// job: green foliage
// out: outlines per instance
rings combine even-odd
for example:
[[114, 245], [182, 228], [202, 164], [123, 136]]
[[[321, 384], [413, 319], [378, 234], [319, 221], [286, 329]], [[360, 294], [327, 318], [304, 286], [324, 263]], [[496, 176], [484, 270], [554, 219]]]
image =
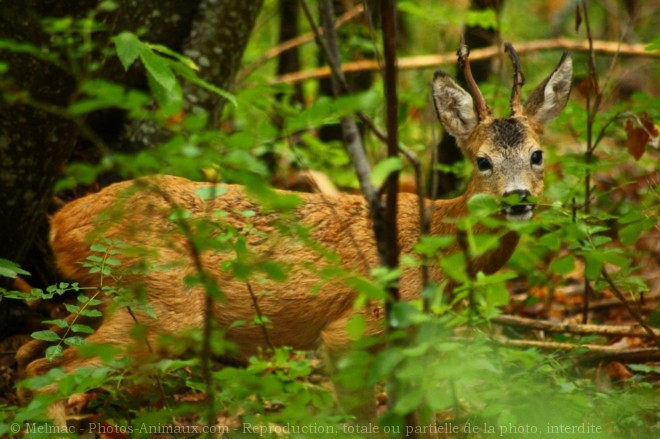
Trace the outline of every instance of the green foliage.
[[[60, 65], [78, 79], [76, 98], [63, 112], [78, 122], [97, 110], [122, 109], [131, 120], [150, 121], [169, 130], [170, 137], [160, 144], [134, 154], [108, 152], [98, 164], [70, 163], [55, 191], [93, 183], [103, 173], [113, 171], [125, 178], [158, 173], [181, 175], [210, 182], [195, 194], [204, 204], [228, 191], [216, 182], [243, 184], [258, 207], [235, 212], [212, 211], [212, 220], [196, 218], [193, 212], [174, 207], [168, 219], [173, 231], [184, 236], [192, 252], [227, 254], [222, 267], [226, 275], [243, 282], [286, 280], [291, 267], [255, 257], [248, 241], [263, 238], [250, 222], [261, 213], [281, 216], [276, 232], [324, 256], [327, 265], [313, 268], [321, 280], [316, 288], [331, 282], [355, 290], [355, 313], [347, 322], [346, 333], [356, 342], [338, 363], [337, 382], [359, 395], [386, 381], [397, 384], [396, 401], [375, 426], [405, 435], [404, 417], [413, 410], [421, 414], [420, 428], [441, 426], [434, 413], [450, 420], [441, 427], [471, 437], [558, 437], [557, 427], [593, 426], [591, 437], [650, 437], [657, 432], [658, 419], [653, 386], [647, 377], [658, 369], [644, 364], [629, 366], [635, 375], [621, 385], [603, 386], [579, 365], [581, 351], [544, 352], [507, 346], [488, 321], [512, 303], [507, 283], [524, 279], [527, 287], [557, 287], [581, 265], [598, 298], [610, 287], [602, 274], [606, 269], [616, 286], [636, 298], [649, 289], [641, 276], [636, 242], [657, 224], [660, 189], [656, 181], [628, 198], [618, 193], [657, 168], [658, 153], [650, 148], [639, 161], [633, 161], [624, 145], [626, 134], [618, 119], [626, 108], [641, 107], [658, 120], [660, 100], [644, 94], [599, 113], [593, 129], [607, 134], [591, 164], [586, 164], [584, 154], [559, 143], [585, 143], [587, 117], [582, 105], [573, 101], [549, 130], [558, 144], [546, 147], [549, 164], [561, 163], [561, 172], [548, 165], [545, 199], [540, 200], [537, 218], [531, 223], [510, 223], [497, 218], [501, 200], [479, 194], [468, 201], [470, 216], [458, 222], [459, 236], [421, 236], [412, 254], [402, 259], [402, 268], [426, 266], [446, 272], [448, 283], [427, 285], [419, 300], [392, 304], [392, 331], [386, 341], [370, 335], [365, 317], [371, 304], [387, 301], [387, 288], [401, 283], [401, 270], [373, 269], [368, 276], [350, 271], [330, 252], [309, 239], [309, 232], [295, 223], [295, 209], [302, 203], [299, 197], [275, 192], [267, 184], [273, 170], [267, 160], [271, 155], [293, 167], [311, 168], [327, 173], [344, 188], [357, 185], [342, 144], [321, 142], [314, 131], [360, 109], [379, 123], [383, 96], [377, 83], [369, 91], [336, 99], [320, 97], [303, 106], [288, 101], [292, 88], [258, 77], [233, 95], [199, 78], [197, 66], [185, 56], [126, 31], [114, 36], [111, 49], [99, 47], [90, 36], [105, 30], [95, 15], [120, 6], [105, 1], [81, 20], [68, 17], [47, 20], [45, 29], [53, 38], [53, 51], [11, 40], [0, 40], [0, 49], [29, 55]], [[95, 289], [64, 282], [27, 293], [2, 290], [0, 298], [30, 301], [72, 296], [65, 308], [73, 317], [44, 321], [50, 328], [32, 333], [33, 338], [49, 343], [44, 356], [54, 362], [71, 346], [83, 356], [98, 357], [101, 366], [64, 373], [59, 367], [19, 384], [33, 391], [52, 384], [56, 393], [37, 395], [27, 407], [4, 407], [0, 414], [0, 435], [10, 434], [9, 422], [44, 422], [47, 405], [55, 399], [95, 389], [97, 398], [87, 409], [100, 413], [102, 423], [130, 428], [133, 437], [148, 437], [140, 425], [170, 425], [176, 420], [213, 424], [209, 411], [240, 423], [231, 429], [230, 436], [277, 437], [280, 425], [330, 427], [338, 437], [366, 437], [364, 430], [346, 428], [356, 421], [336, 406], [326, 379], [318, 378], [317, 360], [287, 348], [263, 349], [243, 367], [215, 364], [205, 379], [211, 356], [231, 356], [235, 349], [226, 332], [245, 325], [271, 332], [274, 324], [256, 309], [252, 318], [223, 327], [167, 335], [160, 343], [180, 355], [173, 358], [139, 357], [113, 346], [84, 343], [95, 321], [108, 311], [136, 313], [135, 342], [146, 341], [145, 319], [158, 319], [141, 293], [115, 287], [124, 277], [153, 270], [172, 270], [150, 257], [148, 266], [127, 266], [123, 258], [149, 253], [147, 249], [136, 249], [108, 239], [96, 241], [81, 266], [100, 280]], [[515, 10], [500, 20], [492, 10], [468, 12], [442, 2], [399, 1], [397, 7], [406, 20], [422, 24], [411, 31], [437, 41], [437, 32], [428, 32], [428, 25], [460, 28], [465, 23], [508, 31], [517, 22], [526, 27], [516, 36], [539, 33], [538, 22], [517, 19], [529, 11]], [[422, 81], [402, 80], [400, 119], [403, 146], [415, 151], [435, 141], [427, 121], [408, 116], [427, 104], [427, 74]], [[174, 124], [169, 118], [184, 109], [183, 84], [188, 82], [235, 103], [224, 110], [234, 129], [223, 131], [209, 125], [205, 111], [185, 113]], [[97, 54], [116, 56], [126, 71], [140, 62], [148, 76], [149, 92], [128, 88], [98, 76]], [[521, 243], [507, 268], [495, 274], [469, 273], [470, 262], [492, 251], [511, 230], [521, 235]], [[401, 159], [383, 159], [381, 147], [367, 134], [367, 144], [375, 162], [372, 182], [379, 188], [393, 171], [409, 171]], [[225, 299], [222, 289], [201, 269], [173, 288], [202, 288], [219, 304]], [[609, 188], [597, 187], [588, 214], [583, 207], [585, 172], [612, 178]], [[0, 259], [0, 276], [12, 278], [29, 274], [12, 262]], [[360, 34], [350, 40], [351, 48], [364, 50], [366, 41]], [[247, 224], [240, 230], [225, 218], [238, 214]], [[501, 87], [485, 85], [485, 96], [494, 96]], [[493, 106], [506, 108], [507, 100], [502, 92]], [[568, 336], [563, 340], [579, 346], [587, 340]], [[562, 432], [561, 437], [584, 437], [578, 432]], [[307, 431], [290, 437], [317, 437]], [[248, 55], [262, 52], [250, 46]], [[470, 167], [458, 164], [463, 175]], [[585, 64], [577, 55], [576, 66]]]
[[0, 257], [0, 276], [9, 278], [16, 279], [18, 275], [29, 275], [29, 273], [21, 268], [13, 262]]

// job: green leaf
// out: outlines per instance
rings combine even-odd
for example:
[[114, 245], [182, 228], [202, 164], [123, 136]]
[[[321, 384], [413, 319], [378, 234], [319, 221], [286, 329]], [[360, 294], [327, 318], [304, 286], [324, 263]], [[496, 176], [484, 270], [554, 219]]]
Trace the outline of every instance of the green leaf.
[[440, 251], [450, 246], [455, 240], [455, 236], [445, 235], [428, 235], [426, 236], [422, 236], [419, 242], [415, 246], [415, 251], [425, 256], [430, 257], [440, 254]]
[[108, 258], [104, 261], [106, 265], [115, 267], [121, 265], [121, 260], [120, 260], [116, 258]]
[[400, 349], [390, 348], [380, 352], [377, 356], [370, 371], [370, 381], [375, 382], [384, 379], [390, 375], [402, 361], [404, 357]]
[[29, 276], [30, 273], [22, 269], [18, 265], [13, 262], [3, 258], [0, 258], [0, 276], [16, 279], [19, 274]]
[[457, 252], [440, 259], [440, 265], [443, 270], [451, 279], [460, 283], [464, 283], [470, 281], [466, 273], [466, 263], [464, 255], [462, 252]]
[[473, 215], [480, 217], [484, 217], [489, 216], [499, 211], [501, 207], [497, 200], [491, 194], [480, 193], [473, 196], [469, 199], [467, 204], [469, 212]]
[[356, 340], [362, 337], [363, 333], [366, 328], [366, 321], [363, 315], [355, 313], [350, 319], [346, 327], [346, 330], [348, 334], [352, 339]]
[[370, 177], [372, 183], [377, 189], [381, 188], [384, 183], [391, 174], [398, 171], [402, 170], [403, 164], [401, 157], [390, 157], [383, 160], [376, 165], [373, 170]]
[[[93, 243], [90, 247], [90, 250], [94, 252], [99, 252], [104, 253], [107, 251], [107, 247], [105, 245], [98, 243], [94, 244]], [[95, 261], [99, 262], [102, 260], [100, 259], [94, 259]], [[88, 257], [88, 259], [92, 260], [91, 257]]]
[[490, 9], [478, 10], [469, 10], [466, 16], [465, 25], [471, 27], [480, 27], [486, 29], [497, 29], [498, 25], [497, 15], [494, 8], [488, 8]]
[[586, 262], [585, 271], [585, 276], [591, 281], [595, 280], [599, 277], [603, 267], [603, 260], [596, 252], [592, 252], [585, 254], [585, 264]]
[[133, 64], [140, 54], [144, 44], [138, 39], [136, 35], [130, 32], [122, 32], [114, 38], [114, 40], [118, 58], [126, 71]]
[[387, 295], [383, 288], [371, 281], [367, 279], [360, 277], [352, 277], [347, 280], [346, 283], [349, 286], [357, 290], [361, 294], [365, 296], [369, 299], [383, 300], [387, 298]]
[[629, 364], [628, 366], [631, 370], [639, 372], [648, 373], [650, 373], [660, 375], [660, 366], [656, 366], [648, 364]]
[[209, 200], [216, 197], [220, 196], [226, 193], [228, 189], [226, 186], [214, 185], [210, 185], [208, 186], [204, 186], [199, 188], [195, 190], [195, 194], [199, 197], [204, 200]]
[[117, 9], [119, 6], [117, 3], [111, 0], [105, 0], [98, 4], [98, 9], [107, 12], [111, 12]]
[[64, 339], [64, 343], [68, 345], [73, 347], [82, 345], [86, 342], [85, 341], [82, 337], [78, 336], [74, 336], [72, 337], [68, 337]]
[[487, 287], [486, 294], [486, 301], [489, 307], [498, 307], [503, 306], [508, 304], [510, 300], [510, 296], [508, 291], [505, 285], [501, 284], [499, 285], [491, 285]]
[[70, 327], [72, 331], [78, 333], [85, 333], [90, 334], [94, 332], [93, 328], [83, 324], [74, 324]]
[[57, 326], [60, 328], [65, 328], [69, 325], [67, 321], [63, 319], [56, 319], [52, 320], [46, 320], [41, 323], [48, 324], [49, 324]]
[[157, 44], [147, 43], [148, 47], [155, 51], [171, 57], [175, 59], [180, 63], [186, 67], [194, 71], [199, 71], [199, 68], [193, 60], [183, 55], [178, 53], [163, 45]]
[[40, 59], [53, 62], [57, 59], [57, 55], [53, 52], [28, 43], [23, 43], [6, 39], [0, 39], [0, 51], [4, 50], [8, 50], [12, 52], [28, 54]]
[[[172, 88], [167, 89], [152, 76], [148, 75], [148, 82], [149, 88], [158, 105], [158, 112], [164, 117], [168, 117], [178, 115], [183, 110], [184, 102], [183, 90], [177, 81]], [[185, 157], [196, 157], [200, 154], [197, 145], [186, 145], [182, 151]]]
[[62, 345], [58, 344], [58, 345], [49, 346], [46, 350], [45, 352], [45, 356], [48, 361], [52, 361], [56, 358], [61, 357], [63, 354], [63, 349]]
[[31, 334], [32, 337], [38, 340], [46, 341], [51, 342], [58, 341], [60, 340], [60, 336], [54, 332], [49, 330], [44, 330], [42, 331], [38, 331]]
[[[92, 309], [87, 309], [80, 311], [80, 313], [81, 316], [92, 317], [100, 317], [103, 315], [101, 311]], [[79, 311], [74, 311], [77, 312]]]
[[175, 76], [167, 60], [153, 52], [153, 50], [143, 43], [140, 48], [139, 55], [140, 59], [144, 65], [150, 77], [154, 80], [167, 91], [169, 92], [173, 90], [177, 84]]
[[641, 234], [644, 229], [642, 222], [635, 222], [630, 224], [629, 224], [619, 230], [618, 234], [621, 241], [624, 245], [633, 245], [639, 238]]
[[235, 106], [238, 106], [237, 102], [236, 97], [232, 94], [198, 77], [195, 72], [183, 66], [174, 63], [170, 66], [173, 69], [183, 77], [190, 82], [206, 90], [216, 94], [224, 98]]
[[653, 51], [660, 50], [660, 37], [659, 37], [657, 38], [656, 38], [647, 45], [645, 49], [650, 52], [651, 51]]
[[618, 219], [619, 224], [628, 224], [639, 221], [644, 219], [644, 217], [641, 213], [641, 212], [637, 210], [634, 210], [629, 213]]
[[551, 251], [555, 252], [559, 250], [561, 245], [561, 237], [559, 231], [555, 231], [550, 233], [547, 233], [540, 237], [538, 241], [540, 245], [547, 247]]
[[552, 261], [550, 268], [555, 274], [560, 275], [564, 275], [570, 272], [574, 269], [575, 263], [575, 257], [572, 255], [566, 255], [558, 258]]
[[[402, 415], [410, 413], [418, 407], [422, 402], [424, 398], [425, 394], [424, 389], [420, 388], [413, 389], [409, 389], [402, 395], [397, 399], [394, 409], [395, 412]], [[423, 373], [423, 369], [420, 364], [420, 377]]]
[[73, 313], [77, 313], [80, 311], [80, 307], [77, 305], [72, 304], [68, 303], [65, 303], [65, 307], [68, 312]]

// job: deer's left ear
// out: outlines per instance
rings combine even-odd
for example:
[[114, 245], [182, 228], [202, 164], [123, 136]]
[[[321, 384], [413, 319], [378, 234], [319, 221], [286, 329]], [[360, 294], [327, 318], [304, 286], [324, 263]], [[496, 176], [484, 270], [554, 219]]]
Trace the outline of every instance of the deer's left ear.
[[534, 90], [525, 103], [524, 107], [524, 111], [526, 115], [542, 124], [545, 124], [558, 116], [565, 106], [568, 100], [570, 93], [573, 68], [572, 63], [572, 59], [569, 53], [565, 51], [556, 69]]

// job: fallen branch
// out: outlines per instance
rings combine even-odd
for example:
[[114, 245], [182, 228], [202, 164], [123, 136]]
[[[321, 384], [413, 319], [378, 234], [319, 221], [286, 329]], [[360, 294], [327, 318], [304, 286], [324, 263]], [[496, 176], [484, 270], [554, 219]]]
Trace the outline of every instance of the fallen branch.
[[[564, 37], [550, 40], [537, 40], [516, 45], [516, 51], [520, 54], [544, 50], [555, 50], [560, 49], [578, 52], [589, 52], [589, 42], [585, 40], [571, 40]], [[593, 40], [593, 52], [616, 55], [629, 56], [660, 57], [660, 50], [647, 50], [643, 44], [631, 44], [599, 40]], [[440, 65], [456, 63], [455, 52], [442, 54], [399, 58], [397, 67], [401, 70], [408, 70], [428, 68], [435, 68]], [[313, 69], [283, 75], [275, 79], [274, 83], [294, 83], [312, 79], [317, 79], [331, 75], [329, 67], [321, 67]], [[341, 68], [343, 72], [372, 71], [382, 68], [376, 60], [360, 60], [343, 64]], [[476, 49], [470, 53], [471, 61], [483, 60], [499, 56], [503, 49], [499, 46], [491, 46], [486, 48]]]
[[[590, 304], [590, 310], [594, 310], [618, 306], [623, 306], [620, 300], [614, 297], [612, 298], [608, 298], [597, 300], [592, 301]], [[647, 304], [647, 307], [650, 307], [649, 302], [660, 300], [660, 292], [652, 292], [644, 295], [644, 299]], [[582, 305], [576, 305], [574, 306], [567, 306], [566, 309], [573, 312], [582, 310]]]
[[581, 362], [613, 361], [632, 362], [660, 361], [660, 349], [656, 348], [646, 348], [624, 349], [606, 346], [587, 344], [579, 345], [568, 343], [544, 341], [526, 340], [512, 340], [503, 338], [499, 338], [494, 341], [500, 344], [515, 347], [534, 347], [539, 349], [556, 351], [560, 350], [565, 351], [572, 351], [578, 349], [582, 351], [578, 354]]
[[660, 336], [660, 331], [656, 330], [653, 331], [655, 335], [649, 334], [646, 330], [635, 327], [605, 325], [579, 324], [562, 323], [531, 319], [507, 315], [500, 315], [490, 320], [494, 323], [505, 326], [509, 326], [553, 332], [558, 332], [585, 335], [591, 335], [622, 336], [648, 338]]

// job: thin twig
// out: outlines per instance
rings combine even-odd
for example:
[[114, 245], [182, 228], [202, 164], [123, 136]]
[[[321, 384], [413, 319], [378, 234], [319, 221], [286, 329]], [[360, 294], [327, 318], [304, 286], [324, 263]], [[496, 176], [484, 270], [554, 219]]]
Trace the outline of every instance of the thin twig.
[[258, 324], [260, 327], [264, 336], [265, 341], [272, 352], [274, 352], [275, 348], [270, 339], [267, 328], [263, 320], [263, 315], [259, 306], [257, 298], [253, 290], [250, 281], [246, 282], [246, 283], [257, 317], [259, 322]]
[[[589, 42], [585, 40], [573, 40], [565, 38], [558, 38], [550, 40], [538, 40], [517, 44], [516, 49], [518, 54], [533, 53], [545, 50], [570, 50], [574, 52], [589, 52]], [[660, 50], [647, 50], [644, 44], [629, 44], [600, 40], [592, 40], [592, 46], [594, 53], [613, 54], [617, 53], [621, 56], [636, 56], [656, 58], [660, 57]], [[399, 58], [398, 66], [400, 70], [412, 70], [428, 68], [436, 68], [441, 65], [455, 64], [457, 60], [454, 52], [448, 53]], [[272, 82], [279, 83], [293, 83], [330, 76], [332, 72], [328, 66], [292, 73], [278, 77]], [[381, 66], [376, 60], [360, 60], [342, 64], [341, 68], [343, 72], [374, 71], [380, 70]], [[501, 46], [497, 45], [473, 50], [469, 53], [471, 61], [483, 60], [497, 57], [501, 55]]]
[[[345, 95], [350, 93], [349, 87], [344, 74], [340, 60], [338, 47], [336, 40], [335, 28], [329, 16], [325, 19], [330, 23], [324, 24], [323, 29], [317, 27], [306, 0], [302, 0], [301, 4], [315, 36], [317, 43], [328, 63], [330, 70], [333, 84], [333, 88], [336, 87], [335, 92], [337, 96]], [[382, 142], [387, 143], [387, 138], [385, 134], [381, 132], [375, 124], [367, 115], [360, 111], [355, 114]], [[322, 37], [325, 35], [327, 40]], [[322, 13], [324, 8], [321, 8]]]
[[[179, 227], [183, 235], [188, 242], [188, 246], [193, 262], [196, 271], [199, 276], [200, 282], [206, 292], [205, 296], [202, 335], [202, 348], [200, 354], [200, 366], [202, 379], [206, 388], [207, 425], [211, 425], [214, 421], [215, 411], [215, 393], [213, 390], [213, 379], [211, 371], [211, 343], [214, 299], [212, 296], [210, 287], [214, 280], [204, 267], [202, 260], [201, 253], [197, 245], [192, 228], [186, 219], [180, 219], [176, 222]], [[162, 197], [173, 209], [179, 206], [169, 194], [157, 185], [150, 184], [148, 179], [137, 179], [136, 184], [144, 185], [147, 189], [152, 191]]]
[[[594, 149], [593, 146], [593, 128], [596, 116], [602, 99], [602, 95], [599, 86], [598, 72], [596, 67], [595, 54], [593, 47], [593, 37], [591, 31], [590, 23], [586, 1], [583, 0], [580, 5], [585, 24], [588, 41], [589, 69], [589, 79], [591, 86], [586, 94], [587, 126], [587, 142], [585, 156], [585, 177], [584, 181], [585, 191], [584, 211], [587, 216], [590, 214], [591, 206], [591, 171], [590, 167], [593, 160]], [[586, 324], [588, 320], [589, 303], [592, 291], [590, 280], [585, 274], [584, 279], [584, 297], [582, 323]], [[592, 101], [592, 95], [595, 95], [595, 101]]]
[[465, 259], [465, 267], [468, 278], [469, 285], [468, 296], [468, 305], [471, 312], [471, 316], [474, 317], [478, 315], [477, 302], [476, 304], [475, 295], [474, 282], [476, 273], [474, 267], [474, 262], [470, 253], [468, 241], [468, 231], [464, 230], [457, 226], [456, 231], [456, 242]]
[[[314, 32], [309, 32], [284, 42], [268, 50], [261, 56], [251, 63], [238, 73], [236, 81], [238, 83], [248, 76], [260, 67], [269, 61], [277, 57], [284, 52], [315, 40], [315, 36]], [[363, 13], [365, 10], [364, 5], [358, 4], [339, 17], [335, 25], [336, 29], [340, 27], [344, 24]]]
[[[371, 168], [367, 159], [357, 126], [352, 116], [346, 116], [341, 119], [342, 130], [344, 137], [345, 146], [355, 168], [362, 193], [370, 204], [375, 203], [378, 197], [378, 192], [370, 180]], [[317, 43], [331, 68], [335, 95], [340, 96], [348, 91], [339, 59], [339, 53], [331, 17], [327, 18], [328, 23], [324, 26], [326, 39], [322, 38], [321, 31], [316, 23], [306, 0], [301, 0], [304, 12], [314, 32]], [[322, 17], [330, 14], [324, 13]]]
[[625, 298], [623, 294], [613, 281], [604, 267], [601, 272], [602, 276], [609, 285], [612, 292], [621, 302], [630, 314], [647, 333], [654, 341], [654, 342], [660, 348], [660, 335], [649, 326], [648, 326], [639, 312], [631, 306]]
[[[398, 131], [398, 113], [399, 109], [397, 91], [397, 69], [396, 46], [395, 11], [393, 0], [383, 0], [381, 11], [382, 20], [384, 55], [384, 76], [383, 80], [385, 101], [387, 136], [387, 154], [389, 158], [397, 157], [400, 153]], [[399, 253], [397, 223], [399, 171], [391, 172], [385, 183], [386, 193], [385, 213], [384, 211], [386, 248], [385, 261], [388, 268], [395, 269], [399, 264]], [[399, 288], [392, 284], [388, 289], [390, 299], [393, 303], [399, 300]], [[386, 316], [388, 310], [386, 305]]]

